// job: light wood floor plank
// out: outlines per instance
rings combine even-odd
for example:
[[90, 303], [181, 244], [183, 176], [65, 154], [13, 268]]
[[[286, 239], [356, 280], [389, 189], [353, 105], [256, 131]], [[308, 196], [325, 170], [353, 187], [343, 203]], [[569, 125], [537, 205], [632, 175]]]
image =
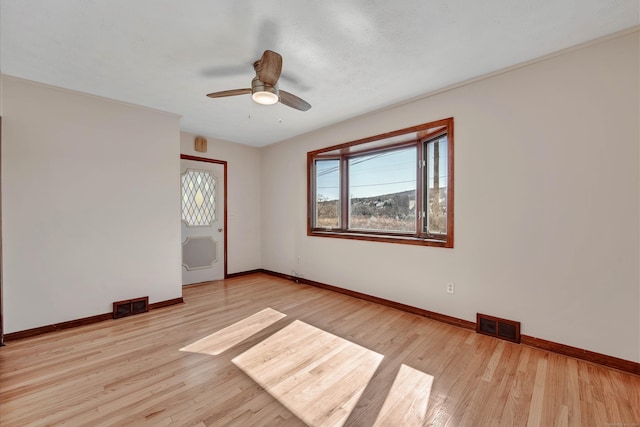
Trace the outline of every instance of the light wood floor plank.
[[223, 352], [236, 345], [253, 335], [285, 317], [286, 315], [270, 308], [265, 309], [201, 339], [179, 350], [182, 351], [212, 355], [218, 355]]
[[274, 397], [310, 426], [342, 426], [377, 368], [383, 356], [351, 342], [297, 320], [231, 361], [264, 388]]
[[381, 410], [376, 419], [373, 427], [399, 426], [408, 427], [420, 427], [425, 423], [433, 377], [429, 375], [403, 364], [400, 368], [396, 377], [386, 397]]
[[[10, 427], [59, 425], [84, 426], [257, 426], [262, 425], [305, 426], [303, 422], [231, 361], [298, 320], [384, 356], [346, 420], [345, 426], [373, 426], [389, 394], [396, 396], [393, 384], [403, 364], [434, 377], [427, 403], [410, 394], [405, 403], [427, 404], [424, 425], [461, 427], [504, 426], [573, 426], [640, 425], [640, 377], [578, 360], [503, 341], [376, 304], [262, 274], [255, 274], [184, 289], [185, 303], [118, 320], [104, 322], [6, 343], [0, 350], [0, 425]], [[256, 332], [217, 355], [183, 352], [179, 350], [269, 307], [287, 316]], [[347, 352], [339, 352], [310, 370], [330, 383], [344, 380], [336, 369], [350, 361]], [[280, 391], [303, 394], [305, 389], [288, 386]], [[280, 355], [275, 350], [272, 359], [277, 360], [291, 342], [282, 342]], [[403, 417], [402, 410], [388, 412], [390, 417]]]

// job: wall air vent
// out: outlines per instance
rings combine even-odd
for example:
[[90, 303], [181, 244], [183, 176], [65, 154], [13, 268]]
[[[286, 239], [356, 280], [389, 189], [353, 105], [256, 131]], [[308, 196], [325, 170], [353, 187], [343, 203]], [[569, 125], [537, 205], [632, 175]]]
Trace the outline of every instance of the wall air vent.
[[517, 343], [520, 343], [521, 339], [520, 332], [520, 322], [499, 318], [483, 314], [477, 313], [476, 332], [479, 333], [496, 337]]
[[148, 296], [134, 299], [115, 302], [113, 304], [113, 318], [115, 319], [141, 313], [148, 311]]

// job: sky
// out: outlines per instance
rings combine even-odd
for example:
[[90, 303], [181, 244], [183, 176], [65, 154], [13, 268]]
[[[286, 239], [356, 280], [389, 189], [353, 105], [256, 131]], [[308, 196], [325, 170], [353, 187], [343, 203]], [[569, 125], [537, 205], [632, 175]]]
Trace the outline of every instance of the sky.
[[[417, 158], [415, 146], [404, 149], [366, 155], [350, 158], [350, 197], [354, 198], [371, 197], [416, 189], [416, 176]], [[339, 160], [323, 160], [316, 163], [316, 186], [318, 194], [329, 200], [337, 200], [339, 195]], [[446, 185], [446, 170], [447, 160], [446, 155], [443, 155], [441, 150], [440, 165], [441, 186]], [[446, 147], [446, 139], [441, 143], [441, 147]], [[432, 178], [428, 185], [433, 186]]]

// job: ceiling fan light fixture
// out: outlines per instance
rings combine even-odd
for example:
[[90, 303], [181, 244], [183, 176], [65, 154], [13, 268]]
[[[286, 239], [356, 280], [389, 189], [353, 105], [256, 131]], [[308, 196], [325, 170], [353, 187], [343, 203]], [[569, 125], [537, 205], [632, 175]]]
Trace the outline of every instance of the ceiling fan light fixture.
[[257, 91], [252, 94], [252, 98], [256, 103], [264, 105], [271, 105], [276, 103], [280, 100], [276, 93], [268, 91]]
[[252, 98], [256, 103], [264, 105], [271, 105], [277, 103], [279, 100], [279, 98], [277, 86], [270, 85], [261, 81], [257, 76], [252, 81]]

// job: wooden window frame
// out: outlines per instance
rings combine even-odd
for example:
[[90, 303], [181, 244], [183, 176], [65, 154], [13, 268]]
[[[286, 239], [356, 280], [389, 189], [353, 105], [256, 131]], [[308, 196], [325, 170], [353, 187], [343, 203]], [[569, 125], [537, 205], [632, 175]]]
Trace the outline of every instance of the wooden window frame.
[[[312, 151], [307, 153], [307, 236], [374, 241], [381, 242], [451, 248], [453, 248], [454, 226], [454, 121], [452, 117], [365, 138]], [[417, 150], [416, 160], [419, 164], [416, 175], [416, 224], [414, 232], [401, 232], [377, 230], [348, 229], [349, 209], [348, 190], [349, 183], [348, 170], [348, 159], [370, 153], [402, 149], [400, 148], [415, 146]], [[425, 158], [423, 149], [427, 143], [444, 135], [447, 134], [447, 216], [446, 235], [429, 235], [425, 230], [425, 219], [420, 213], [424, 212], [425, 196], [426, 167], [421, 163]], [[315, 160], [340, 159], [340, 170], [339, 227], [330, 228], [314, 227], [316, 211]]]

